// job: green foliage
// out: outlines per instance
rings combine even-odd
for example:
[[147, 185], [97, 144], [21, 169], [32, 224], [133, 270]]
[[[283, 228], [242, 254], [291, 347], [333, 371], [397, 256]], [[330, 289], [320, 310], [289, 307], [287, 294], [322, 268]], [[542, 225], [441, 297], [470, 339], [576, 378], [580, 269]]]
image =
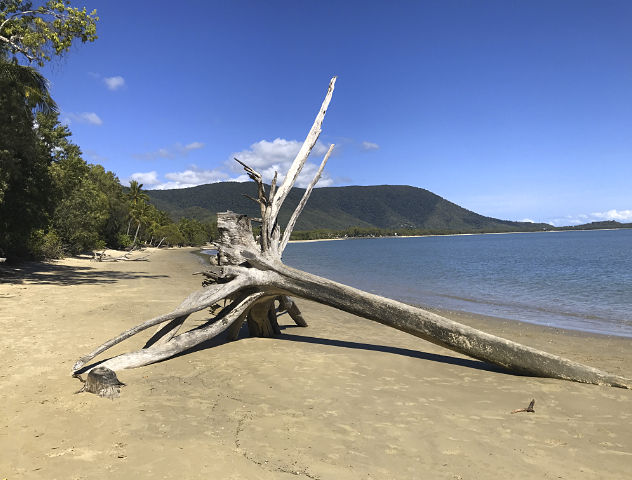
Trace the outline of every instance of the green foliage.
[[4, 53], [3, 57], [10, 55], [16, 58], [21, 55], [30, 63], [34, 63], [41, 67], [55, 55], [59, 56], [67, 52], [75, 41], [92, 42], [97, 38], [96, 31], [96, 23], [99, 19], [96, 15], [96, 10], [88, 13], [85, 7], [81, 9], [72, 7], [69, 1], [55, 0], [49, 0], [37, 7], [33, 7], [32, 2], [20, 0], [1, 0], [0, 5], [0, 53]]
[[[33, 125], [34, 119], [32, 108], [35, 106], [27, 94], [28, 88], [15, 78], [0, 75], [0, 250], [20, 256], [28, 253], [28, 240], [32, 231], [45, 227], [51, 211], [48, 200], [51, 193], [51, 182], [48, 170], [51, 160], [40, 147]], [[40, 96], [48, 97], [47, 91]], [[0, 66], [4, 62], [0, 58]]]
[[19, 65], [16, 61], [9, 61], [0, 54], [0, 85], [5, 91], [12, 90], [16, 90], [21, 93], [23, 100], [22, 108], [50, 113], [57, 110], [57, 106], [50, 96], [48, 89], [48, 80], [35, 69], [31, 67]]
[[589, 230], [612, 229], [623, 229], [632, 228], [632, 223], [622, 223], [612, 220], [608, 221], [599, 221], [581, 225], [560, 227], [554, 228], [557, 230]]
[[179, 245], [183, 245], [186, 241], [184, 237], [178, 228], [176, 224], [171, 223], [171, 224], [164, 225], [157, 228], [155, 232], [157, 238], [159, 238], [158, 242], [164, 238], [163, 245], [168, 245], [172, 246]]
[[125, 249], [130, 247], [133, 245], [132, 238], [127, 234], [121, 233], [117, 233], [116, 240], [116, 242], [110, 244], [113, 248], [120, 249]]
[[472, 234], [493, 233], [499, 233], [494, 229], [469, 229], [465, 230], [443, 229], [407, 229], [403, 228], [397, 229], [392, 229], [352, 227], [344, 230], [322, 229], [296, 231], [292, 232], [291, 240], [339, 239], [348, 238], [369, 238], [392, 237], [418, 236], [439, 235]]
[[105, 195], [107, 203], [107, 216], [100, 232], [100, 237], [109, 245], [116, 248], [131, 246], [131, 239], [129, 244], [124, 244], [120, 236], [123, 230], [126, 226], [126, 220], [129, 214], [129, 208], [121, 185], [118, 178], [111, 172], [106, 170], [100, 165], [89, 165], [89, 178], [96, 188]]
[[67, 127], [59, 124], [56, 114], [37, 114], [37, 130], [40, 147], [52, 160], [49, 170], [53, 188], [52, 199], [55, 206], [51, 218], [51, 226], [62, 239], [65, 250], [69, 253], [78, 253], [104, 246], [104, 235], [110, 215], [109, 193], [99, 181], [102, 176], [105, 183], [108, 177], [102, 168], [89, 165], [82, 159], [80, 149], [68, 140], [70, 133]]
[[142, 213], [145, 208], [145, 206], [149, 199], [148, 195], [142, 191], [143, 184], [139, 184], [135, 179], [130, 182], [128, 197], [131, 209], [132, 216], [138, 220], [142, 215]]
[[[352, 228], [341, 230], [321, 229], [298, 231], [292, 232], [291, 239], [296, 240], [332, 239], [353, 238], [378, 237], [393, 237], [435, 235], [499, 233], [499, 230], [492, 228], [486, 228], [463, 230], [439, 229], [385, 229], [353, 227]], [[632, 223], [621, 223], [614, 221], [602, 221], [574, 226], [555, 227], [544, 224], [532, 224], [535, 225], [546, 225], [537, 229], [511, 230], [503, 230], [504, 232], [513, 231], [554, 231], [577, 230], [614, 229], [621, 229], [632, 228]]]
[[32, 231], [28, 243], [28, 247], [32, 256], [38, 259], [55, 259], [62, 258], [64, 255], [61, 239], [53, 229], [46, 233], [43, 230], [40, 229]]
[[136, 244], [146, 242], [157, 244], [164, 238], [163, 245], [204, 245], [217, 231], [216, 222], [201, 222], [195, 219], [181, 218], [178, 224], [174, 224], [167, 214], [149, 202], [150, 195], [142, 190], [143, 185], [132, 179], [126, 194], [129, 210], [128, 226], [130, 234], [134, 232], [132, 243]]
[[83, 184], [74, 190], [67, 196], [61, 197], [55, 210], [52, 221], [53, 226], [64, 240], [64, 246], [68, 253], [79, 253], [98, 248], [102, 248], [106, 242], [101, 238], [108, 216], [108, 204], [106, 195], [97, 188], [95, 184], [87, 180]]
[[[46, 80], [35, 68], [18, 64], [20, 59], [41, 66], [55, 55], [60, 55], [67, 51], [75, 40], [92, 41], [96, 38], [96, 12], [91, 13], [71, 7], [68, 1], [51, 0], [34, 8], [32, 2], [17, 0], [0, 0], [0, 251], [5, 255], [13, 257], [36, 255], [58, 256], [60, 245], [68, 241], [73, 245], [97, 244], [98, 240], [82, 234], [71, 238], [65, 238], [64, 232], [74, 230], [64, 225], [58, 230], [52, 227], [59, 213], [81, 203], [78, 198], [68, 199], [58, 191], [59, 186], [53, 178], [56, 172], [52, 168], [53, 163], [62, 160], [53, 148], [64, 144], [65, 139], [70, 133], [58, 124], [56, 116], [57, 107], [51, 98]], [[79, 148], [68, 144], [64, 151], [65, 161], [81, 162]], [[34, 127], [34, 112], [38, 112], [37, 127]]]
[[209, 241], [209, 234], [202, 223], [193, 219], [183, 218], [178, 222], [177, 226], [184, 238], [184, 243], [188, 245], [203, 245]]
[[157, 210], [153, 206], [148, 203], [148, 197], [146, 193], [142, 191], [143, 184], [139, 184], [136, 180], [132, 180], [127, 195], [129, 211], [128, 232], [132, 222], [136, 225], [135, 233], [132, 242], [135, 245], [140, 238], [138, 233], [141, 232], [141, 226], [145, 227], [144, 231], [152, 232], [156, 227], [160, 225]]
[[[30, 108], [22, 108], [25, 102], [23, 91], [14, 88], [0, 91], [0, 114], [0, 136], [0, 252], [3, 256], [16, 257], [57, 258], [63, 254], [73, 254], [106, 247], [123, 248], [131, 246], [134, 241], [124, 232], [130, 220], [137, 221], [137, 242], [150, 241], [155, 229], [172, 222], [167, 215], [146, 202], [147, 196], [138, 188], [135, 196], [126, 195], [117, 177], [100, 166], [87, 164], [82, 157], [80, 148], [70, 141], [71, 134], [67, 126], [60, 124], [56, 112], [39, 112], [35, 118]], [[175, 239], [180, 243], [185, 243], [184, 237]], [[197, 234], [192, 231], [194, 241]]]

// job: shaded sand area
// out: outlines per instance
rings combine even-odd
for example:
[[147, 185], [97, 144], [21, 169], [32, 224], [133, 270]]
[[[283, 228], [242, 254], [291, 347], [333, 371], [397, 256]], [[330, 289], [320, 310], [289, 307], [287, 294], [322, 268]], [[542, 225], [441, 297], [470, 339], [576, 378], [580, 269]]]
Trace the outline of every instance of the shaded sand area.
[[[199, 260], [187, 249], [152, 252], [149, 262], [94, 263], [80, 259], [32, 265], [15, 275], [0, 277], [0, 354], [0, 478], [15, 479], [297, 479], [559, 479], [628, 479], [632, 468], [632, 390], [510, 375], [384, 326], [305, 301], [299, 302], [310, 327], [295, 328], [285, 314], [279, 319], [284, 328], [282, 337], [271, 339], [246, 338], [229, 344], [217, 342], [193, 352], [152, 366], [119, 372], [119, 378], [128, 385], [114, 402], [88, 394], [72, 395], [82, 385], [68, 374], [75, 360], [107, 339], [144, 320], [174, 308], [202, 279], [190, 273], [200, 269]], [[625, 376], [632, 377], [632, 340], [590, 335], [449, 312], [455, 320]], [[536, 413], [509, 414], [511, 410], [526, 406], [533, 397]], [[142, 345], [143, 338], [124, 343], [117, 353]], [[204, 320], [201, 312], [190, 321], [191, 325]]]

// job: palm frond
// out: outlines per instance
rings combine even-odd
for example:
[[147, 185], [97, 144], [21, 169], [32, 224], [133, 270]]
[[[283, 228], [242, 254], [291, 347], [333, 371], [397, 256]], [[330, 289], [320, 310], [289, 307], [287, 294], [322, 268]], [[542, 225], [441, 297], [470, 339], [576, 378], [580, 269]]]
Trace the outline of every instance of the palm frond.
[[58, 113], [58, 107], [50, 95], [48, 80], [38, 71], [32, 67], [20, 65], [16, 63], [4, 60], [0, 60], [0, 84], [5, 88], [13, 88], [19, 90], [26, 100], [27, 106], [33, 110], [47, 114], [50, 113]]

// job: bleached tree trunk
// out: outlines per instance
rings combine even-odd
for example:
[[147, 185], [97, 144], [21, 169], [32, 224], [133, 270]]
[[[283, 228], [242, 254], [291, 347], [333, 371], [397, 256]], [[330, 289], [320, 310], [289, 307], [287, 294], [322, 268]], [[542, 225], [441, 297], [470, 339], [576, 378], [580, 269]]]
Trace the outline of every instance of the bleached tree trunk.
[[[282, 236], [278, 218], [281, 206], [298, 177], [321, 131], [321, 126], [333, 92], [335, 81], [334, 77], [312, 127], [303, 145], [280, 186], [276, 189], [276, 175], [267, 194], [260, 174], [240, 161], [250, 178], [258, 184], [258, 198], [252, 199], [260, 205], [262, 226], [259, 241], [254, 240], [250, 218], [231, 212], [218, 213], [219, 240], [215, 242], [218, 249], [217, 264], [206, 271], [202, 289], [193, 293], [173, 311], [138, 325], [105, 343], [76, 362], [73, 369], [74, 374], [91, 369], [96, 365], [86, 366], [88, 362], [112, 346], [152, 326], [167, 324], [155, 333], [143, 349], [115, 357], [99, 364], [107, 369], [116, 370], [138, 367], [171, 357], [227, 330], [229, 339], [235, 339], [243, 323], [247, 322], [250, 335], [272, 336], [280, 333], [276, 318], [277, 307], [286, 309], [298, 326], [307, 325], [291, 296], [315, 301], [397, 329], [444, 347], [521, 374], [632, 388], [632, 380], [614, 375], [465, 326], [423, 309], [355, 289], [284, 265], [281, 257], [297, 219], [308, 199], [333, 149], [331, 145], [314, 179], [306, 190]], [[176, 335], [189, 314], [215, 305], [223, 299], [225, 305], [208, 325]]]
[[141, 223], [139, 220], [135, 234], [135, 236], [133, 240], [132, 245], [135, 245], [138, 235], [141, 224]]

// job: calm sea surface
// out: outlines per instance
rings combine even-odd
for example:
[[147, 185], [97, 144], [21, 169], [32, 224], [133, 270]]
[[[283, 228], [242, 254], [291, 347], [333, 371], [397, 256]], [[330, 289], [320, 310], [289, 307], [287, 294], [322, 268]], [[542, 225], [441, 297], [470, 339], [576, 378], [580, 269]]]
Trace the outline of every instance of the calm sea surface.
[[563, 328], [632, 337], [632, 229], [623, 230], [429, 237], [415, 238], [352, 239], [343, 241], [294, 243], [288, 245], [283, 258], [288, 265], [374, 293], [411, 303], [484, 314]]

